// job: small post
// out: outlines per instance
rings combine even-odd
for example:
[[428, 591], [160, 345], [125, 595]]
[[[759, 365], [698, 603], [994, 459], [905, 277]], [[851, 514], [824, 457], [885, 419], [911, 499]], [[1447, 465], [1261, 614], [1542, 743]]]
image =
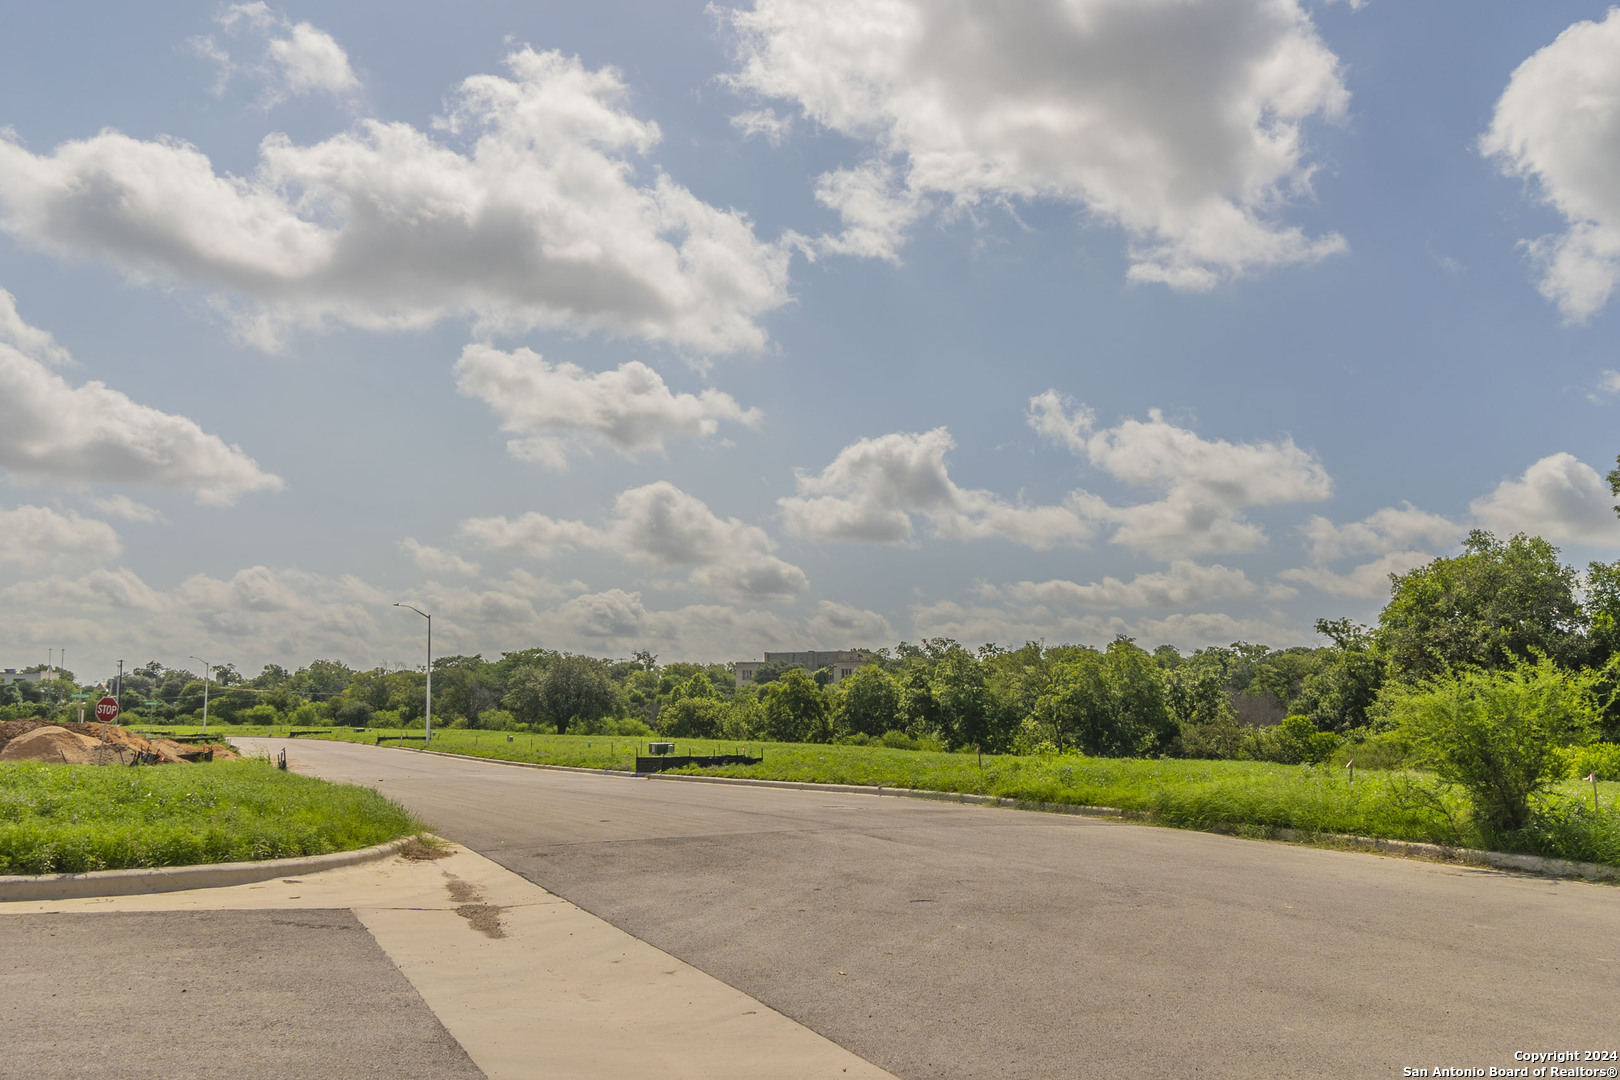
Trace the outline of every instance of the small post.
[[979, 744], [975, 744], [975, 749], [978, 756], [978, 765], [982, 770], [982, 749]]
[[1592, 783], [1594, 796], [1594, 811], [1595, 813], [1599, 810], [1598, 797], [1597, 778], [1594, 770], [1586, 779]]
[[1349, 785], [1353, 787], [1354, 781], [1354, 760], [1352, 756], [1347, 762], [1346, 768], [1349, 770]]

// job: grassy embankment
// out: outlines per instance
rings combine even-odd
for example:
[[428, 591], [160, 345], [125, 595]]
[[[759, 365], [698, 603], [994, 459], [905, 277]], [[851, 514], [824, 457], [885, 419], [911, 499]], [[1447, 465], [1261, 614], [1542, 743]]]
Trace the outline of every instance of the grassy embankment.
[[400, 806], [367, 788], [331, 783], [278, 770], [263, 760], [138, 768], [120, 768], [15, 762], [0, 764], [0, 874], [35, 874], [241, 861], [300, 856], [359, 849], [421, 831], [425, 827]]
[[[761, 765], [690, 771], [716, 775], [807, 782], [856, 784], [990, 795], [1035, 802], [1104, 806], [1140, 812], [1155, 824], [1264, 837], [1284, 828], [1312, 834], [1344, 834], [1533, 853], [1620, 866], [1620, 782], [1597, 785], [1601, 811], [1592, 812], [1592, 785], [1566, 780], [1553, 786], [1537, 826], [1518, 834], [1487, 836], [1470, 821], [1464, 797], [1420, 770], [1357, 771], [1353, 785], [1345, 769], [1234, 761], [1088, 758], [1076, 756], [984, 756], [982, 767], [976, 755], [895, 750], [882, 747], [752, 743], [746, 749], [765, 758]], [[434, 732], [434, 750], [503, 760], [627, 770], [645, 740], [608, 736], [560, 736], [443, 729]], [[677, 740], [678, 753], [737, 753], [743, 745], [719, 740]], [[374, 744], [378, 735], [422, 733], [334, 730], [329, 737]]]

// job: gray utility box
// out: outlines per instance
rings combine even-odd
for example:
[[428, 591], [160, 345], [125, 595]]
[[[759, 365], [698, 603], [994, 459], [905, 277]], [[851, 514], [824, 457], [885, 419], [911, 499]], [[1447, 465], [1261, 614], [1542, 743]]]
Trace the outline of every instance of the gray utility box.
[[648, 751], [650, 755], [666, 755], [673, 752], [674, 746], [673, 742], [653, 742], [648, 744]]

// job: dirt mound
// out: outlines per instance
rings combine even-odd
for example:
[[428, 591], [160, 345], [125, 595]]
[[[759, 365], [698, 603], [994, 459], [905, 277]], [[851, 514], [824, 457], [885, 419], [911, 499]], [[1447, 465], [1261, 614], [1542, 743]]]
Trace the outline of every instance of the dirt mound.
[[35, 761], [84, 765], [97, 763], [98, 741], [66, 730], [58, 726], [41, 726], [11, 739], [0, 753], [0, 761]]
[[0, 750], [2, 750], [9, 741], [19, 735], [24, 734], [39, 727], [46, 726], [48, 722], [37, 718], [0, 722]]
[[[127, 751], [153, 752], [153, 747], [147, 739], [116, 725], [105, 725], [105, 741], [110, 745], [116, 744], [125, 747]], [[56, 725], [74, 733], [95, 739], [99, 742], [103, 736], [103, 725], [96, 723], [63, 722]]]
[[105, 736], [106, 750], [100, 756], [102, 764], [130, 764], [138, 759], [159, 763], [175, 763], [238, 759], [238, 755], [222, 744], [208, 745], [188, 745], [165, 739], [149, 740], [118, 726], [93, 723], [68, 722], [52, 724], [41, 719], [0, 722], [0, 760], [66, 761], [76, 764], [95, 764], [98, 753], [92, 748], [89, 761], [78, 760], [70, 742], [50, 743], [56, 750], [36, 749], [11, 751], [12, 746], [27, 737], [46, 730], [89, 740], [93, 746], [99, 746]]

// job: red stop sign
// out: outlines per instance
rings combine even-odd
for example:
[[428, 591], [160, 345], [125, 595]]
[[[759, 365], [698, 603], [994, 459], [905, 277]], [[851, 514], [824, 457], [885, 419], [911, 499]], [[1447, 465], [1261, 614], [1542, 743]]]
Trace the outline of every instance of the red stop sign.
[[110, 723], [119, 715], [119, 702], [113, 697], [109, 696], [101, 699], [95, 706], [94, 713], [97, 720]]

